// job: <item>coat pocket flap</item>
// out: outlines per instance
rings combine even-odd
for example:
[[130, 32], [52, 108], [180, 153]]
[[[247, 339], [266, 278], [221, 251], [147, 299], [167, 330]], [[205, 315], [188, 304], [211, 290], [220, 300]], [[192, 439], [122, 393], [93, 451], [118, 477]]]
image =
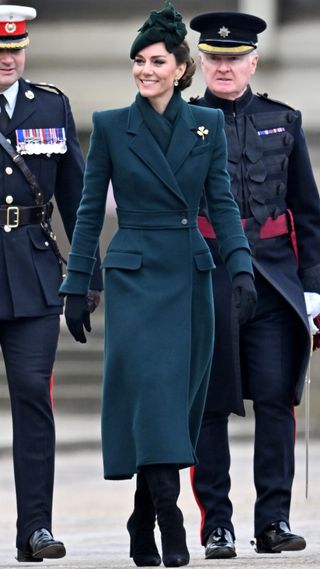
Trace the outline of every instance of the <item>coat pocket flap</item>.
[[194, 256], [195, 263], [198, 270], [203, 271], [210, 270], [215, 268], [215, 265], [211, 254], [208, 250], [208, 252], [199, 253], [195, 255]]
[[114, 252], [110, 251], [112, 252], [108, 252], [106, 256], [102, 262], [101, 267], [106, 269], [110, 268], [114, 268], [132, 270], [136, 270], [140, 268], [142, 264], [142, 254], [138, 253], [120, 252]]
[[35, 249], [42, 250], [50, 250], [50, 245], [47, 239], [39, 226], [35, 226], [37, 227], [28, 227], [28, 234], [30, 238]]

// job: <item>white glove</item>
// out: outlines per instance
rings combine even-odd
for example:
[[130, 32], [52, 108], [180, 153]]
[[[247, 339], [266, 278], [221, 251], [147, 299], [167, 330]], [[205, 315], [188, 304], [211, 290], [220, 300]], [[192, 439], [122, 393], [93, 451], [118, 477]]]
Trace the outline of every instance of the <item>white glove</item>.
[[320, 331], [314, 322], [314, 318], [316, 318], [320, 313], [320, 294], [312, 292], [305, 292], [304, 294], [307, 313], [308, 317], [310, 332], [312, 335], [316, 334]]

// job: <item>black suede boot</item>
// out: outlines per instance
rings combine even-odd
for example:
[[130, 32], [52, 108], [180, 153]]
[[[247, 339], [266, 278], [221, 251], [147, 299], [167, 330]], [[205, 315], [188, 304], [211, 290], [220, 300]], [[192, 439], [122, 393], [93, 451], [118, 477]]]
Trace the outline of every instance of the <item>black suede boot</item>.
[[154, 532], [156, 516], [155, 508], [152, 499], [144, 474], [141, 472], [137, 474], [137, 486], [134, 499], [134, 510], [127, 523], [127, 528], [130, 535], [130, 557], [132, 557], [136, 565], [140, 567], [147, 566], [159, 566], [162, 562], [154, 538]]
[[189, 564], [190, 558], [186, 543], [186, 533], [183, 524], [183, 516], [181, 511], [177, 505], [177, 501], [180, 491], [180, 484], [179, 471], [176, 465], [152, 465], [143, 467], [143, 471], [147, 480], [150, 492], [156, 509], [157, 519], [161, 534], [163, 564], [167, 567], [177, 567]]

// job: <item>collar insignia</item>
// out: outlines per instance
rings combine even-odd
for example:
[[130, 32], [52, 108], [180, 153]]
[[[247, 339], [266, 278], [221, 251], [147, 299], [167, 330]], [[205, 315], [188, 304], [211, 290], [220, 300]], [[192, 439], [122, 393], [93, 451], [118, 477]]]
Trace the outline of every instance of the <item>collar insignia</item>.
[[34, 94], [31, 90], [27, 90], [25, 93], [25, 97], [31, 100], [34, 99], [35, 95]]

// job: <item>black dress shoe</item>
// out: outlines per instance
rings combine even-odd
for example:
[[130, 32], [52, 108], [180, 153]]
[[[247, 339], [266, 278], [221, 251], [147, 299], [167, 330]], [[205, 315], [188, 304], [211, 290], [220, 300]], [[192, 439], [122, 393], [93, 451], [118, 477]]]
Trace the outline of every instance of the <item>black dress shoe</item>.
[[31, 537], [29, 539], [29, 551], [22, 551], [18, 549], [17, 554], [17, 561], [24, 562], [41, 562], [44, 558], [53, 559], [61, 558], [65, 556], [66, 552], [64, 544], [60, 541], [55, 540], [50, 532], [46, 528], [41, 528], [32, 533]]
[[285, 521], [278, 521], [270, 524], [256, 539], [255, 544], [254, 542], [256, 553], [280, 553], [283, 551], [298, 551], [303, 550], [306, 546], [306, 540], [301, 536], [291, 533], [289, 526]]
[[230, 531], [225, 528], [218, 527], [213, 530], [210, 535], [206, 543], [205, 552], [205, 559], [216, 559], [229, 558], [236, 557], [236, 553], [234, 541], [235, 541]]

